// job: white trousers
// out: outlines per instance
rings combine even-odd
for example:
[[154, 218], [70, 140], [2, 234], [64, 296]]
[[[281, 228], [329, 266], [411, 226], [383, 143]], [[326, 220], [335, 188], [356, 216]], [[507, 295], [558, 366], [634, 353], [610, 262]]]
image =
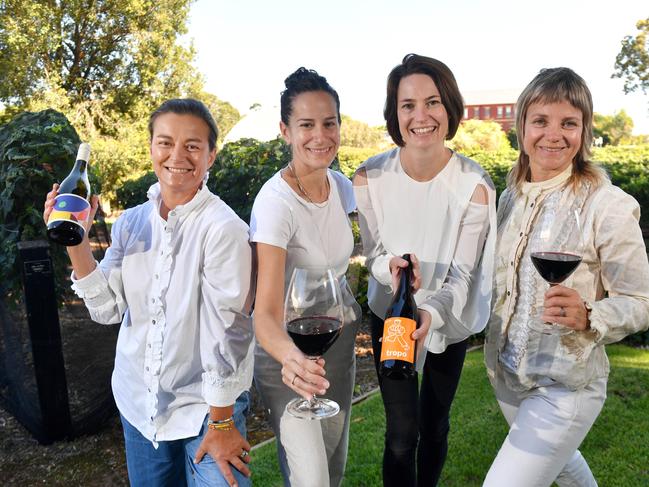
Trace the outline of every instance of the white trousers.
[[507, 387], [502, 376], [503, 371], [498, 371], [496, 379], [496, 394], [501, 410], [511, 428], [485, 479], [483, 487], [549, 487], [554, 480], [561, 487], [597, 487], [597, 483], [588, 465], [578, 449], [602, 409], [606, 396], [607, 378], [597, 379], [582, 389], [573, 391], [558, 383], [524, 392], [514, 392]]
[[344, 327], [340, 336], [329, 351], [324, 355], [325, 360], [326, 378], [331, 384], [324, 397], [335, 400], [340, 405], [340, 412], [335, 416], [322, 420], [304, 420], [295, 418], [285, 412], [285, 405], [298, 395], [283, 383], [281, 377], [281, 365], [257, 346], [255, 357], [255, 384], [270, 415], [270, 421], [278, 441], [278, 458], [285, 486], [300, 487], [338, 487], [342, 483], [347, 458], [348, 438], [355, 373], [355, 338], [358, 325], [352, 324]]

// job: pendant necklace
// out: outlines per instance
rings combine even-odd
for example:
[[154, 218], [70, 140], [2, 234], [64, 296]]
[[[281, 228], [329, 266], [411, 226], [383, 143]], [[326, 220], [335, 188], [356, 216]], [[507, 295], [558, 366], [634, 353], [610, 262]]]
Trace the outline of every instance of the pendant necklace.
[[[302, 185], [296, 173], [293, 168], [291, 162], [287, 166], [297, 183], [298, 188], [308, 201], [312, 204], [318, 208], [322, 208], [326, 207], [329, 201], [330, 193], [327, 199], [322, 203], [315, 203], [308, 194]], [[326, 185], [329, 194], [330, 190], [328, 176], [326, 176]]]

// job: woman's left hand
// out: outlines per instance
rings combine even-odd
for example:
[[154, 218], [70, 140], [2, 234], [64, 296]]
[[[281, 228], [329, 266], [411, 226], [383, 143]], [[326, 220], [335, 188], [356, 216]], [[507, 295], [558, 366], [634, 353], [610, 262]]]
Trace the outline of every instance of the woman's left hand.
[[545, 294], [543, 315], [541, 316], [541, 320], [548, 323], [555, 323], [579, 331], [583, 331], [589, 328], [588, 317], [583, 298], [573, 289], [560, 285], [556, 285], [551, 287]]

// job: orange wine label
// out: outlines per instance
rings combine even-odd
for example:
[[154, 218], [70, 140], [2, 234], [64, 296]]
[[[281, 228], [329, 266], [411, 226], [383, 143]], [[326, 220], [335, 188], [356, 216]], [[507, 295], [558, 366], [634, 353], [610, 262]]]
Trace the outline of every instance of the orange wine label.
[[411, 337], [412, 332], [416, 329], [416, 322], [411, 319], [399, 317], [389, 317], [384, 323], [380, 361], [391, 360], [400, 360], [414, 363], [415, 342]]

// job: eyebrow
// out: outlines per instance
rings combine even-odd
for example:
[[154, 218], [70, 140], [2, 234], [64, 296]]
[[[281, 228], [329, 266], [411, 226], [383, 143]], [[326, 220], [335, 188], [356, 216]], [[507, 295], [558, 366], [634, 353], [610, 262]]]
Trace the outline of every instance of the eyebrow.
[[[296, 120], [298, 121], [297, 122], [313, 122], [316, 120], [312, 118], [300, 118]], [[327, 117], [324, 119], [325, 121], [332, 120], [337, 120], [337, 116], [336, 115], [332, 115], [332, 116]]]
[[[173, 139], [170, 135], [159, 134], [154, 137], [157, 139], [171, 140]], [[199, 138], [190, 138], [184, 141], [185, 143], [189, 142], [200, 143], [204, 143], [205, 141]]]
[[[424, 99], [427, 101], [437, 98], [441, 99], [441, 95], [432, 95], [426, 98]], [[400, 99], [399, 102], [404, 102], [413, 101], [417, 101], [413, 98], [402, 98], [404, 99]]]

